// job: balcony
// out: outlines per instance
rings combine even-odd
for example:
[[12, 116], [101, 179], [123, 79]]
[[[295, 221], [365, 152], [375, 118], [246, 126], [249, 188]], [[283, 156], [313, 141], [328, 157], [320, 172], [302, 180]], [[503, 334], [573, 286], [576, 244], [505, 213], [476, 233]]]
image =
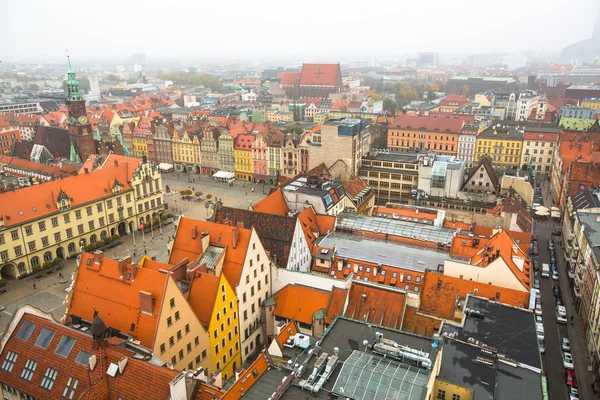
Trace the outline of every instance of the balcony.
[[575, 277], [575, 273], [574, 268], [569, 268], [567, 272], [568, 272], [568, 274], [569, 278], [574, 279]]
[[582, 294], [580, 290], [579, 285], [576, 284], [574, 287], [574, 292], [575, 296], [581, 298], [582, 296]]

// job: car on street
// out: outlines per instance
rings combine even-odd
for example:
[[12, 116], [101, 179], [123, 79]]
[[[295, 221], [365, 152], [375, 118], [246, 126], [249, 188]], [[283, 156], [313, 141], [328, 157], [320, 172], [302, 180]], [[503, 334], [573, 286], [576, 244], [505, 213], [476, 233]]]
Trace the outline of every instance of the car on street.
[[576, 388], [579, 386], [577, 384], [575, 372], [572, 370], [565, 370], [565, 378], [567, 386], [571, 387]]
[[541, 316], [536, 315], [535, 318], [535, 322], [538, 323], [543, 323], [543, 317]]
[[539, 271], [539, 264], [538, 260], [533, 260], [533, 268], [535, 272]]
[[555, 302], [556, 306], [564, 306], [564, 304], [562, 300], [563, 299], [559, 297], [555, 297]]
[[559, 279], [558, 271], [555, 268], [552, 272], [552, 279], [556, 281], [560, 280]]
[[538, 279], [534, 279], [533, 288], [534, 286], [534, 288], [539, 290], [540, 288], [540, 283]]
[[552, 235], [555, 236], [561, 236], [562, 234], [562, 232], [560, 230], [556, 229], [552, 231]]
[[538, 338], [544, 339], [545, 335], [544, 334], [544, 328], [542, 323], [536, 323], [536, 334]]
[[556, 316], [557, 322], [563, 324], [567, 324], [567, 319], [566, 308], [563, 306], [558, 305], [556, 309]]
[[538, 344], [539, 352], [542, 354], [546, 353], [545, 352], [545, 343], [544, 338], [539, 338], [538, 336]]
[[563, 351], [570, 352], [571, 350], [570, 344], [570, 340], [566, 337], [562, 337], [560, 342], [561, 344], [561, 348]]
[[550, 268], [548, 264], [544, 263], [542, 265], [542, 269], [541, 276], [544, 278], [548, 278], [550, 275], [549, 270]]
[[569, 390], [569, 400], [578, 400], [580, 399], [578, 391], [579, 390], [573, 387], [570, 387]]
[[549, 250], [554, 250], [555, 248], [553, 241], [550, 239], [548, 242], [548, 246]]
[[537, 303], [535, 307], [535, 315], [540, 316], [542, 316], [542, 311], [541, 304]]
[[571, 353], [565, 352], [563, 354], [563, 367], [568, 370], [573, 370], [574, 368], [574, 364], [573, 359]]

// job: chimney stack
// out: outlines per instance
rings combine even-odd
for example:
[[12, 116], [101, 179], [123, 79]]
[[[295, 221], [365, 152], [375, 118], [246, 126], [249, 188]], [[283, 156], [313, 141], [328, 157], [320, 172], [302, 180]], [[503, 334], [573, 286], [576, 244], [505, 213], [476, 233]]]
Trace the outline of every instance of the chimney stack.
[[128, 256], [117, 260], [119, 271], [119, 275], [122, 279], [125, 274], [127, 267], [127, 265], [131, 263], [131, 256]]
[[100, 264], [102, 259], [103, 259], [103, 251], [99, 250], [97, 250], [93, 253], [94, 259], [94, 263], [98, 265]]
[[232, 245], [233, 249], [236, 249], [239, 238], [239, 229], [238, 227], [234, 227], [233, 229], [232, 236]]

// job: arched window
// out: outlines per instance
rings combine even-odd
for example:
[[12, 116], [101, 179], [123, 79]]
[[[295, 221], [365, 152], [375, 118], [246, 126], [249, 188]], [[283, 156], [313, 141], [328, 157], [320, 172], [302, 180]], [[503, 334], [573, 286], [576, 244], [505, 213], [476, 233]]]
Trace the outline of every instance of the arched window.
[[46, 261], [51, 261], [52, 259], [52, 253], [48, 251], [46, 252], [45, 252], [43, 256], [45, 262]]
[[19, 273], [24, 273], [25, 271], [25, 266], [24, 262], [20, 262], [18, 265], [18, 269]]
[[107, 237], [107, 233], [106, 231], [102, 231], [100, 235], [101, 240], [104, 241], [105, 241], [106, 237]]
[[74, 253], [76, 250], [75, 244], [73, 243], [69, 243], [68, 248], [69, 253]]
[[95, 242], [96, 244], [97, 238], [95, 234], [94, 234], [92, 235], [91, 235], [90, 239], [90, 243], [94, 244]]
[[31, 264], [32, 266], [36, 266], [39, 265], [39, 258], [36, 256], [34, 256], [31, 260]]

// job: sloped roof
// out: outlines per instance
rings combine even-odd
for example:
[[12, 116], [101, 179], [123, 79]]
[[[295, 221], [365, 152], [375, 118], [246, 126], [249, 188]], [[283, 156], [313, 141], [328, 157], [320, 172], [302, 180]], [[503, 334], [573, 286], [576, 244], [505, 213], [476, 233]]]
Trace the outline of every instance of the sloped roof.
[[404, 313], [406, 292], [386, 286], [370, 284], [357, 281], [353, 281], [348, 296], [348, 305], [345, 316], [357, 320], [368, 322], [377, 325], [388, 327], [394, 329], [400, 329]]
[[[198, 220], [182, 216], [180, 218], [170, 255], [169, 264], [174, 264], [187, 257], [191, 261], [199, 259], [202, 255], [204, 251], [202, 247], [202, 232], [208, 232], [209, 236], [209, 243], [212, 245], [225, 248], [225, 257], [223, 267], [223, 272], [229, 283], [232, 287], [237, 286], [240, 280], [243, 267], [247, 252], [252, 231], [248, 229]], [[192, 235], [192, 230], [198, 230], [195, 240]]]
[[330, 292], [306, 286], [295, 284], [289, 284], [274, 294], [275, 306], [273, 314], [281, 318], [290, 319], [310, 325], [313, 323], [313, 314], [321, 309], [326, 310], [329, 302]]
[[33, 142], [37, 144], [45, 146], [48, 151], [56, 158], [68, 158], [70, 153], [71, 143], [69, 135], [67, 130], [59, 128], [40, 125], [37, 129]]
[[407, 306], [405, 310], [404, 318], [402, 328], [402, 330], [430, 338], [433, 334], [438, 332], [443, 320], [442, 318], [433, 318], [435, 317], [419, 312], [418, 308]]
[[[161, 367], [134, 357], [135, 353], [118, 345], [124, 340], [111, 337], [105, 350], [94, 350], [92, 337], [79, 331], [69, 328], [54, 321], [51, 316], [29, 306], [24, 306], [16, 312], [14, 331], [9, 329], [0, 356], [0, 360], [5, 360], [9, 351], [17, 354], [17, 359], [10, 373], [0, 369], [0, 381], [39, 399], [61, 398], [66, 387], [74, 389], [74, 399], [115, 399], [120, 398], [145, 399], [153, 398], [166, 399], [170, 396], [170, 383], [180, 372], [165, 367]], [[54, 334], [46, 349], [34, 345], [43, 329], [51, 330]], [[57, 371], [54, 383], [49, 391], [41, 386], [47, 367]], [[122, 372], [117, 372], [114, 377], [107, 375], [108, 364], [117, 363], [126, 357], [128, 361]], [[37, 361], [37, 367], [30, 380], [26, 380], [20, 377], [28, 360]], [[74, 342], [66, 357], [57, 353], [61, 340], [65, 337], [72, 338]], [[25, 324], [33, 325], [33, 330], [27, 340], [19, 339], [17, 335]], [[96, 356], [98, 363], [93, 371], [88, 371], [87, 361], [81, 352]], [[85, 365], [75, 360], [80, 357]]]
[[79, 169], [78, 167], [64, 163], [58, 163], [51, 166], [49, 165], [38, 163], [23, 159], [2, 155], [0, 155], [0, 164], [26, 171], [31, 171], [55, 178], [63, 177], [67, 177], [77, 173]]
[[421, 130], [429, 132], [452, 133], [460, 133], [465, 122], [464, 119], [439, 117], [419, 116], [403, 116], [403, 117], [395, 120], [390, 127], [392, 129], [400, 129]]
[[213, 311], [217, 296], [220, 282], [220, 277], [216, 275], [205, 273], [196, 273], [193, 278], [189, 290], [188, 301], [191, 307], [202, 324], [208, 329], [212, 318]]
[[471, 103], [469, 102], [471, 101], [467, 98], [459, 95], [449, 95], [440, 100], [439, 105], [442, 106], [447, 106], [451, 104], [449, 103], [458, 103], [458, 105], [463, 105]]
[[283, 348], [283, 345], [288, 342], [286, 341], [291, 337], [300, 332], [299, 331], [296, 324], [294, 320], [291, 320], [285, 324], [281, 327], [280, 332], [275, 338], [280, 348]]
[[286, 202], [284, 197], [280, 189], [278, 188], [266, 197], [252, 206], [253, 210], [259, 212], [272, 214], [283, 215], [288, 215], [289, 209]]
[[333, 287], [327, 308], [327, 312], [325, 322], [327, 324], [331, 324], [335, 318], [339, 316], [344, 314], [344, 308], [346, 297], [347, 291], [348, 290], [336, 287]]
[[486, 156], [481, 158], [479, 162], [473, 167], [469, 175], [463, 184], [461, 191], [470, 183], [474, 176], [478, 173], [482, 166], [483, 166], [496, 192], [499, 193], [500, 189], [500, 184], [493, 168], [491, 158]]
[[296, 218], [292, 217], [284, 216], [221, 206], [217, 208], [214, 221], [221, 224], [228, 224], [233, 226], [237, 226], [241, 223], [245, 229], [255, 229], [264, 247], [274, 259], [279, 267], [286, 268], [292, 244], [296, 222]]
[[506, 304], [519, 307], [526, 307], [529, 303], [529, 292], [525, 292], [488, 284], [445, 275], [435, 272], [430, 271], [426, 272], [421, 299], [420, 310], [452, 319], [456, 308], [457, 297], [465, 298], [470, 293], [475, 293], [475, 289], [478, 296], [486, 298], [493, 298], [497, 301]]
[[244, 395], [260, 378], [271, 367], [272, 363], [267, 352], [263, 351], [253, 363], [248, 366], [248, 368], [243, 371], [233, 385], [229, 388], [225, 394], [220, 400], [237, 400], [243, 397]]
[[[81, 258], [80, 266], [72, 293], [72, 297], [68, 312], [69, 315], [76, 315], [91, 322], [95, 310], [99, 312], [106, 325], [119, 330], [139, 340], [142, 345], [149, 348], [153, 347], [154, 336], [165, 289], [169, 275], [150, 269], [132, 266], [131, 259], [126, 262], [126, 269], [122, 278], [118, 261], [104, 257], [100, 261], [99, 265], [94, 263], [94, 255], [85, 252]], [[152, 294], [153, 302], [153, 309], [151, 315], [142, 312], [140, 297], [140, 290]], [[126, 279], [129, 274], [130, 279]]]
[[297, 80], [300, 75], [300, 72], [282, 72], [277, 75], [281, 74], [281, 77], [280, 84], [285, 85], [295, 85]]
[[[12, 226], [30, 220], [58, 212], [57, 199], [60, 192], [64, 192], [71, 200], [71, 207], [75, 207], [113, 195], [111, 188], [116, 179], [123, 185], [123, 191], [133, 190], [129, 183], [130, 177], [141, 160], [124, 157], [120, 159], [129, 160], [133, 165], [128, 168], [126, 163], [118, 163], [118, 166], [110, 162], [105, 162], [103, 167], [92, 171], [87, 174], [74, 175], [63, 179], [50, 181], [40, 185], [35, 185], [4, 193], [2, 198], [3, 206], [0, 210], [0, 215], [4, 217], [5, 226]], [[112, 155], [108, 160], [113, 160]]]
[[341, 72], [339, 64], [308, 64], [304, 63], [300, 75], [300, 85], [305, 85], [336, 86], [341, 80]]

